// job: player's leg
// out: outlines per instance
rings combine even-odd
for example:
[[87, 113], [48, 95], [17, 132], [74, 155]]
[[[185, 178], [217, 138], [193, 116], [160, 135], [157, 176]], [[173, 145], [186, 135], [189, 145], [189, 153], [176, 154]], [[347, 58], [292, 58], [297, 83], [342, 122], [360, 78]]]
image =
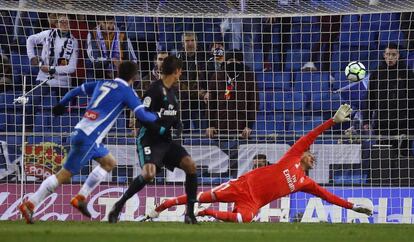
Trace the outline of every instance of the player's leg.
[[114, 157], [110, 153], [105, 156], [100, 158], [98, 158], [94, 159], [101, 165], [96, 166], [93, 170], [89, 175], [82, 187], [78, 193], [78, 195], [84, 196], [86, 198], [100, 183], [109, 173], [115, 166], [116, 165], [116, 161]]
[[197, 191], [198, 183], [197, 185], [196, 165], [194, 161], [184, 148], [180, 145], [172, 143], [170, 149], [168, 153], [170, 161], [165, 164], [167, 168], [171, 169], [173, 166], [177, 167], [176, 163], [178, 160], [178, 167], [182, 169], [186, 174], [185, 189], [187, 197], [186, 212], [185, 219], [185, 223], [193, 224], [197, 222], [194, 215], [194, 203], [197, 202]]
[[19, 206], [19, 209], [28, 224], [33, 224], [33, 213], [35, 208], [47, 197], [52, 194], [57, 187], [61, 184], [70, 181], [72, 173], [64, 168], [62, 168], [57, 174], [49, 176], [48, 178], [44, 180], [36, 192], [32, 195], [25, 201]]
[[154, 178], [156, 174], [156, 165], [151, 163], [146, 163], [142, 168], [142, 170], [141, 175], [135, 178], [128, 188], [122, 196], [114, 205], [114, 206], [108, 216], [108, 221], [111, 223], [115, 223], [118, 221], [119, 215], [127, 201], [128, 200], [142, 189], [144, 188], [147, 183], [152, 181]]
[[225, 211], [220, 211], [212, 209], [206, 209], [199, 212], [198, 212], [197, 216], [210, 216], [223, 221], [227, 222], [231, 222], [246, 223], [251, 222], [255, 215], [253, 211], [247, 210], [235, 211], [231, 212]]
[[76, 196], [71, 199], [71, 205], [78, 209], [82, 214], [88, 217], [91, 217], [91, 215], [87, 208], [87, 198], [89, 194], [93, 191], [116, 165], [116, 161], [114, 157], [110, 154], [108, 149], [104, 145], [100, 144], [99, 145], [95, 145], [92, 158], [97, 161], [100, 165], [96, 166], [93, 170], [89, 175], [87, 179]]

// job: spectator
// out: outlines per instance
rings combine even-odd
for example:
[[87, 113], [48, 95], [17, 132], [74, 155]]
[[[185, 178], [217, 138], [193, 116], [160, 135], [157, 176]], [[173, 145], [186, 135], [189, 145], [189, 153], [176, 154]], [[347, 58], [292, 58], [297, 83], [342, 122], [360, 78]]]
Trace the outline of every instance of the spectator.
[[10, 61], [8, 57], [3, 53], [2, 54], [0, 50], [0, 92], [9, 91], [9, 90], [13, 90], [12, 79], [12, 71]]
[[125, 33], [121, 32], [115, 23], [115, 20], [113, 16], [98, 16], [98, 25], [94, 30], [88, 33], [87, 40], [87, 51], [89, 59], [93, 63], [95, 72], [95, 78], [113, 79], [116, 74], [117, 67], [122, 60], [130, 60], [136, 62], [137, 60], [131, 43]]
[[[140, 97], [143, 97], [144, 91], [147, 90], [152, 81], [160, 80], [161, 78], [161, 66], [164, 60], [168, 55], [169, 57], [169, 53], [165, 51], [161, 51], [156, 55], [155, 64], [155, 65], [153, 69], [148, 75], [144, 76], [140, 82], [136, 81], [134, 84], [134, 89]], [[139, 125], [136, 125], [135, 118], [135, 117], [131, 111], [128, 116], [130, 117], [128, 123], [128, 127], [134, 130], [135, 133], [135, 127], [139, 129]]]
[[[413, 92], [414, 86], [414, 79], [411, 71], [407, 70], [405, 63], [400, 57], [398, 46], [394, 43], [390, 43], [385, 50], [383, 56], [384, 60], [379, 66], [377, 71], [373, 72], [370, 77], [368, 97], [368, 109], [365, 113], [364, 129], [372, 129], [376, 134], [386, 136], [407, 135], [412, 134], [414, 117], [413, 110], [414, 112], [414, 96]], [[396, 150], [399, 146], [398, 140], [390, 140], [386, 138], [380, 142], [390, 145]], [[404, 142], [400, 148], [408, 148], [407, 142]], [[402, 155], [408, 155], [407, 150], [402, 150]]]
[[302, 68], [302, 70], [313, 71], [317, 71], [318, 69], [314, 63], [319, 60], [321, 64], [321, 70], [330, 72], [331, 56], [332, 51], [334, 45], [338, 39], [340, 31], [341, 19], [341, 15], [334, 15], [332, 16], [324, 16], [320, 17], [321, 21], [321, 38], [319, 42], [313, 44], [312, 49], [311, 60], [305, 64]]
[[231, 135], [235, 135], [240, 134], [241, 137], [246, 139], [250, 137], [255, 120], [256, 110], [256, 86], [253, 74], [247, 66], [243, 64], [243, 54], [239, 52], [230, 51], [226, 53], [225, 71], [217, 72], [212, 75], [208, 83], [208, 89], [209, 95], [207, 117], [209, 121], [209, 125], [206, 131], [207, 138], [214, 138], [216, 134]]
[[165, 51], [161, 51], [157, 53], [154, 63], [155, 63], [154, 67], [150, 73], [142, 78], [144, 80], [155, 81], [161, 79], [161, 66], [163, 62], [164, 59], [168, 56], [169, 56], [169, 53]]
[[135, 89], [139, 95], [140, 96], [142, 96], [143, 92], [144, 91], [148, 88], [151, 82], [154, 81], [161, 79], [161, 66], [164, 60], [168, 55], [169, 57], [169, 53], [165, 51], [161, 51], [157, 53], [155, 61], [155, 65], [151, 72], [142, 78], [142, 80], [135, 88]]
[[207, 70], [209, 78], [210, 76], [210, 75], [217, 71], [223, 71], [225, 59], [224, 45], [220, 42], [216, 42], [211, 45], [211, 52], [208, 57], [207, 66]]
[[267, 160], [267, 156], [264, 154], [260, 154], [260, 153], [256, 155], [253, 158], [252, 165], [253, 165], [252, 169], [260, 168], [266, 166], [270, 164]]
[[138, 54], [141, 73], [143, 75], [147, 75], [150, 71], [150, 62], [155, 58], [156, 54], [157, 47], [156, 42], [156, 24], [155, 17], [141, 17], [131, 16], [127, 18], [127, 33], [128, 37], [131, 41], [134, 50], [136, 50]]
[[[78, 55], [78, 42], [76, 38], [74, 38], [69, 29], [69, 21], [67, 15], [59, 14], [58, 19], [57, 28], [44, 31], [30, 36], [27, 40], [27, 53], [32, 66], [41, 66], [36, 80], [40, 82], [50, 78], [46, 84], [54, 91], [57, 96], [62, 97], [69, 89], [71, 85], [71, 76], [76, 70]], [[39, 43], [43, 46], [40, 58], [36, 55], [35, 48]]]
[[79, 47], [77, 67], [76, 72], [73, 79], [72, 80], [72, 85], [74, 86], [78, 86], [83, 83], [86, 76], [86, 74], [84, 56], [86, 48], [86, 41], [88, 33], [88, 24], [86, 21], [86, 16], [84, 15], [73, 15], [72, 17], [71, 15], [70, 25], [71, 31], [73, 35], [78, 41]]
[[405, 12], [401, 13], [401, 29], [404, 33], [406, 38], [408, 41], [408, 50], [410, 51], [414, 51], [414, 12]]
[[179, 58], [183, 61], [183, 67], [182, 74], [179, 85], [179, 95], [181, 106], [181, 118], [185, 129], [189, 129], [191, 126], [191, 120], [195, 129], [201, 128], [204, 114], [205, 104], [199, 100], [204, 100], [206, 93], [206, 82], [205, 63], [206, 57], [203, 51], [198, 50], [196, 33], [188, 32], [182, 35], [183, 49], [177, 56]]
[[[224, 18], [220, 24], [221, 32], [225, 41], [226, 45], [226, 49], [231, 49], [235, 50], [242, 51], [245, 60], [245, 64], [253, 71], [254, 65], [253, 47], [252, 34], [252, 18]], [[247, 5], [245, 0], [239, 0], [239, 2], [231, 1], [227, 1], [227, 6], [229, 10], [228, 15], [237, 15], [244, 12]]]

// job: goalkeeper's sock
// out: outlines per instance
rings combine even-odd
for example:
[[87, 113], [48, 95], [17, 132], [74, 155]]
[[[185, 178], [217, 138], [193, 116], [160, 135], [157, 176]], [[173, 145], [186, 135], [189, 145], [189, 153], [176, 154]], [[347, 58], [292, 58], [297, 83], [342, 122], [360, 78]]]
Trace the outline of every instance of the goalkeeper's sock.
[[194, 203], [197, 202], [197, 197], [196, 199], [197, 193], [197, 175], [195, 174], [187, 174], [186, 177], [185, 185], [185, 189], [187, 196], [187, 209], [186, 213], [192, 215], [190, 214], [194, 214]]
[[85, 198], [100, 184], [103, 179], [107, 176], [108, 172], [100, 166], [98, 166], [93, 169], [93, 170], [89, 175], [79, 192], [78, 194], [84, 196]]
[[207, 210], [200, 211], [198, 214], [198, 216], [210, 216], [223, 221], [230, 222], [240, 222], [238, 216], [241, 220], [241, 215], [239, 215], [239, 213], [228, 212], [226, 211], [221, 211], [210, 209], [205, 209]]
[[168, 199], [162, 202], [159, 206], [155, 208], [155, 211], [159, 213], [173, 206], [185, 204], [187, 203], [187, 195], [183, 195], [175, 198], [169, 199]]
[[134, 179], [124, 194], [121, 198], [115, 205], [118, 208], [122, 209], [122, 208], [128, 199], [129, 199], [143, 188], [144, 188], [147, 183], [143, 177], [144, 176], [140, 175]]
[[39, 188], [33, 195], [29, 197], [29, 201], [31, 201], [36, 208], [47, 196], [48, 196], [53, 193], [56, 188], [58, 187], [59, 183], [57, 179], [56, 175], [52, 175], [47, 178], [47, 179], [43, 181]]

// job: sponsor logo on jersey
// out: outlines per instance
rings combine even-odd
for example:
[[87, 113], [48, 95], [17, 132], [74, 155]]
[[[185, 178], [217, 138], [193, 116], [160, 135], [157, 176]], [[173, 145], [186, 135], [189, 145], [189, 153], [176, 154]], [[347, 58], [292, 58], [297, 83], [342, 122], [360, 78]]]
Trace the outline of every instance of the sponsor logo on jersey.
[[98, 113], [90, 110], [87, 110], [84, 115], [84, 117], [92, 121], [96, 121], [94, 120], [98, 119], [99, 115]]
[[292, 176], [294, 177], [292, 178], [289, 172], [289, 169], [285, 169], [284, 171], [283, 169], [283, 173], [285, 177], [288, 184], [288, 186], [291, 192], [293, 192], [295, 189], [294, 182], [296, 182], [296, 176]]

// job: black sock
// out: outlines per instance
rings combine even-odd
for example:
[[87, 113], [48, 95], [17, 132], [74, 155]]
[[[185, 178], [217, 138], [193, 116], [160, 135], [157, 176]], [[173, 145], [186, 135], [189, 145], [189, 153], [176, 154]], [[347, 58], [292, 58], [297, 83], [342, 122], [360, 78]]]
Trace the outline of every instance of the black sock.
[[144, 179], [142, 175], [140, 175], [134, 179], [124, 194], [121, 198], [116, 204], [117, 207], [121, 209], [123, 209], [122, 208], [128, 199], [129, 199], [143, 188], [144, 188], [147, 183]]
[[195, 174], [187, 174], [186, 176], [185, 189], [187, 196], [187, 214], [191, 214], [190, 215], [194, 214], [194, 203], [196, 202], [197, 188], [197, 175]]

